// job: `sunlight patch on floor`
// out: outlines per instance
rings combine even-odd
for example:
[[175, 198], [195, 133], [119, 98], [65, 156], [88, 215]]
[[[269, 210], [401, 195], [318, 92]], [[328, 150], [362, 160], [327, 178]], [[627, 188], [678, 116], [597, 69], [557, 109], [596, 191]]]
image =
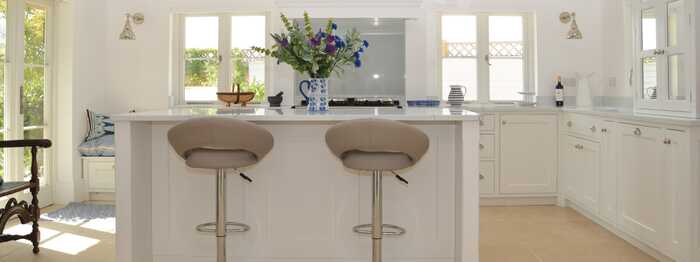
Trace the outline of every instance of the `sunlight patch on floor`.
[[69, 233], [63, 233], [47, 241], [40, 245], [41, 248], [43, 248], [63, 253], [71, 255], [76, 255], [99, 243], [100, 240], [83, 236], [73, 234]]
[[80, 225], [80, 227], [94, 230], [113, 234], [117, 231], [115, 227], [116, 223], [115, 218], [101, 218], [99, 219], [95, 219], [89, 220], [86, 222]]

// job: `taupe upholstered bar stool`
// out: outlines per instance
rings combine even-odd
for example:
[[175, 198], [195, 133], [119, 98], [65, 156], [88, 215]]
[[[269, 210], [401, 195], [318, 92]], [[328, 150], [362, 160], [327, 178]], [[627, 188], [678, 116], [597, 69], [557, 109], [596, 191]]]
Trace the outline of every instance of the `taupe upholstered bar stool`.
[[[168, 140], [176, 152], [186, 161], [186, 165], [193, 168], [216, 169], [216, 222], [198, 225], [196, 229], [201, 232], [216, 233], [217, 241], [217, 262], [226, 262], [225, 239], [227, 232], [244, 232], [250, 229], [249, 225], [233, 222], [226, 222], [226, 170], [246, 167], [255, 164], [263, 158], [273, 147], [273, 136], [266, 130], [252, 123], [239, 120], [223, 118], [199, 118], [185, 121], [171, 128], [168, 133]], [[253, 181], [242, 173], [238, 173], [247, 180]]]
[[429, 144], [428, 136], [415, 127], [395, 121], [378, 119], [362, 119], [343, 122], [329, 129], [326, 134], [326, 142], [331, 151], [340, 159], [345, 167], [362, 171], [372, 171], [372, 224], [354, 226], [353, 230], [358, 233], [372, 235], [372, 262], [382, 262], [381, 242], [383, 235], [401, 235], [405, 233], [405, 229], [395, 225], [383, 224], [382, 219], [382, 181], [383, 171], [389, 171], [405, 182], [395, 171], [413, 166], [427, 151]]

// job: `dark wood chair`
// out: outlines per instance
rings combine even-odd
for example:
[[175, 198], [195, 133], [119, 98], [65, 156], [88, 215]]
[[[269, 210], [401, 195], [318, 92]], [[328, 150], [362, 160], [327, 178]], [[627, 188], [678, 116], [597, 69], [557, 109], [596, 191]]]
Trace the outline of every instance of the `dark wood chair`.
[[[22, 191], [28, 189], [30, 190], [32, 196], [31, 205], [24, 201], [18, 201], [14, 198], [10, 198], [7, 202], [4, 208], [0, 209], [0, 243], [10, 241], [25, 239], [32, 242], [33, 246], [33, 252], [38, 254], [39, 250], [40, 231], [38, 222], [40, 213], [38, 198], [38, 193], [40, 189], [37, 158], [37, 151], [39, 147], [44, 148], [48, 148], [52, 145], [50, 140], [14, 140], [10, 141], [0, 141], [0, 149], [9, 148], [23, 148], [30, 147], [32, 160], [31, 167], [31, 178], [29, 181], [11, 182], [6, 182], [0, 185], [0, 197], [11, 195]], [[26, 235], [14, 235], [4, 234], [4, 229], [10, 218], [16, 215], [22, 224], [26, 224], [32, 221], [32, 232]]]

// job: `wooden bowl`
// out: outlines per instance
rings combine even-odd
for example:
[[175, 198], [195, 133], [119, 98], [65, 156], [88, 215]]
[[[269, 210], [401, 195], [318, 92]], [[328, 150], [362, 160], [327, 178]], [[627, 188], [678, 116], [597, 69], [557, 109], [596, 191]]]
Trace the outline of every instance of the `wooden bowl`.
[[248, 102], [249, 102], [254, 99], [256, 93], [252, 92], [217, 92], [217, 97], [219, 101], [221, 101], [225, 103], [226, 107], [230, 107], [232, 103], [233, 104], [241, 104], [241, 106], [246, 106]]

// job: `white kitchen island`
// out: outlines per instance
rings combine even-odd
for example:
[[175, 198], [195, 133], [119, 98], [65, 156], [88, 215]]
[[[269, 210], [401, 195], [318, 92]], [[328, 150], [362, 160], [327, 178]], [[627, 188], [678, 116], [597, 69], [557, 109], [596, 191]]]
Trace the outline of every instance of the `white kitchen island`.
[[430, 138], [430, 150], [415, 167], [398, 172], [410, 182], [407, 186], [391, 176], [384, 176], [384, 222], [405, 227], [408, 233], [399, 237], [386, 237], [384, 243], [384, 261], [439, 262], [477, 262], [479, 230], [479, 119], [477, 114], [461, 109], [435, 108], [380, 108], [336, 109], [323, 113], [309, 113], [302, 109], [238, 108], [193, 108], [115, 115], [117, 168], [116, 201], [117, 208], [116, 261], [127, 262], [170, 261], [215, 261], [215, 236], [195, 232], [194, 225], [215, 220], [215, 177], [212, 170], [190, 169], [173, 151], [165, 137], [168, 129], [179, 122], [190, 118], [211, 116], [234, 118], [254, 122], [270, 131], [275, 139], [274, 149], [258, 164], [242, 172], [254, 179], [253, 184], [241, 179], [231, 170], [227, 180], [227, 219], [251, 225], [250, 232], [229, 234], [227, 250], [230, 261], [261, 262], [357, 262], [370, 260], [371, 238], [352, 232], [353, 226], [370, 222], [371, 204], [371, 177], [345, 169], [325, 146], [325, 130], [340, 121], [362, 118], [379, 118], [403, 121], [424, 131]]

